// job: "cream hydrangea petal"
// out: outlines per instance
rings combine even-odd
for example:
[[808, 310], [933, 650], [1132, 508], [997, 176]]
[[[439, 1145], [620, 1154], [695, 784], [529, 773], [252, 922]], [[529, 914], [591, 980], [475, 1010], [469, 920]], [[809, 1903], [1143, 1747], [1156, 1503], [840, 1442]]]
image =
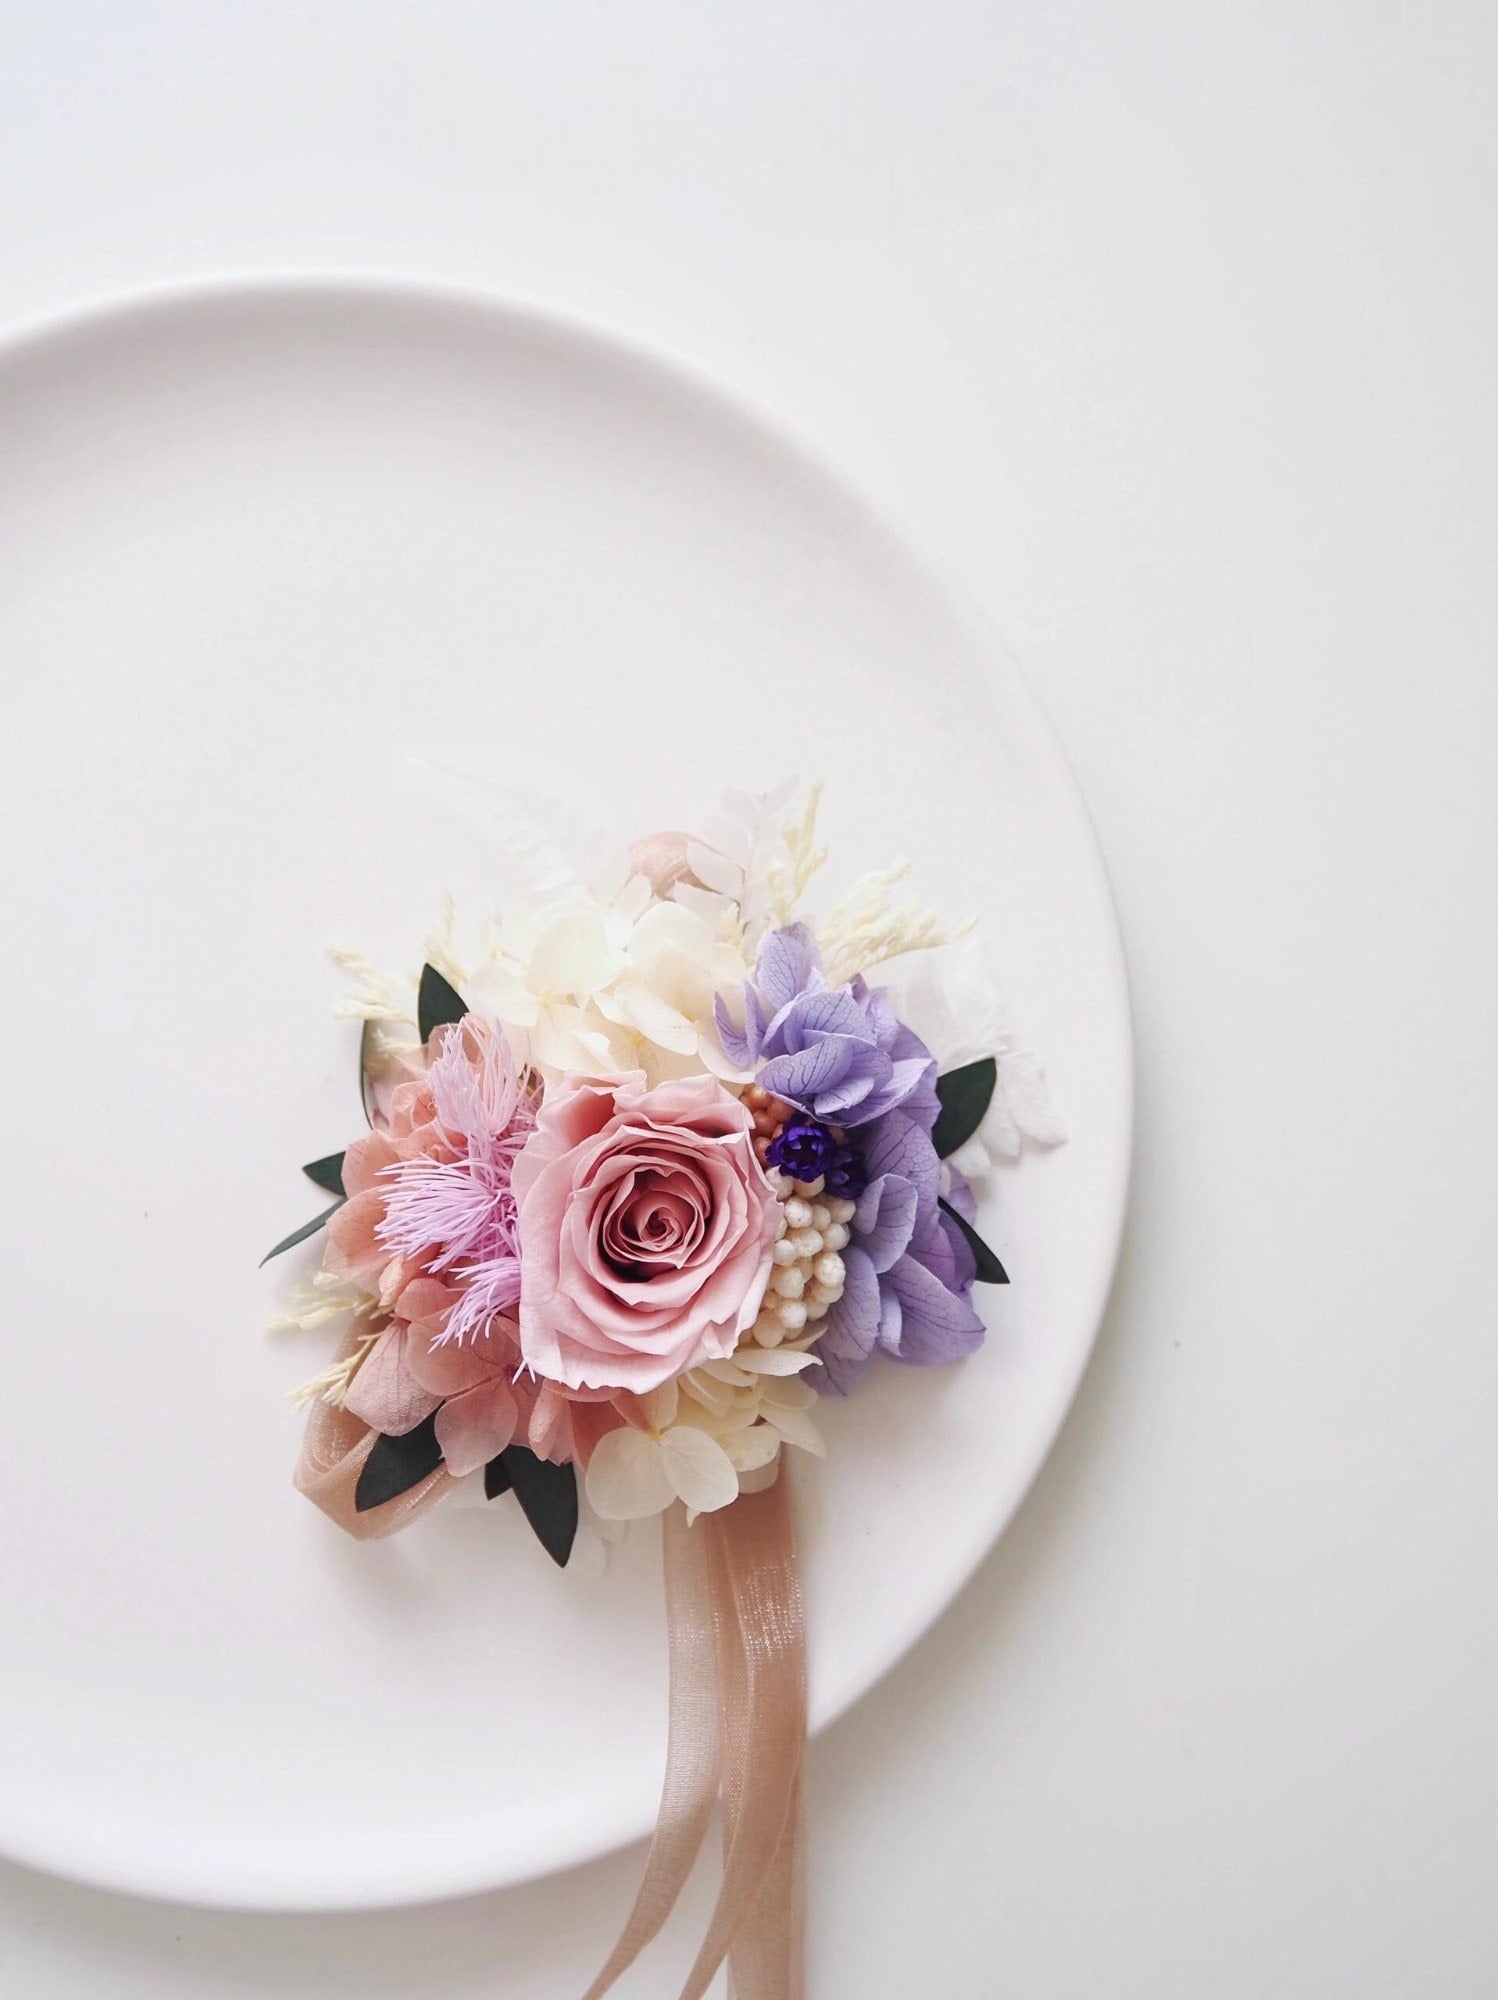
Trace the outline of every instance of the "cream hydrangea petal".
[[751, 1377], [745, 1366], [740, 1364], [737, 1351], [733, 1358], [714, 1361], [702, 1364], [692, 1373], [697, 1376], [706, 1376], [713, 1381], [732, 1388], [741, 1388], [749, 1386]]
[[588, 996], [607, 984], [619, 969], [622, 953], [610, 933], [608, 913], [596, 904], [579, 902], [560, 909], [542, 922], [530, 947], [529, 966], [531, 985], [542, 995]]
[[692, 1427], [678, 1426], [661, 1437], [659, 1447], [662, 1466], [674, 1492], [687, 1506], [689, 1517], [726, 1506], [738, 1496], [738, 1478], [733, 1464], [723, 1446], [706, 1432]]
[[702, 886], [723, 895], [738, 898], [742, 893], [744, 882], [744, 870], [742, 862], [737, 863], [721, 851], [694, 841], [688, 846], [687, 859], [693, 874]]
[[659, 1442], [653, 1435], [626, 1426], [606, 1434], [596, 1445], [588, 1464], [585, 1483], [587, 1498], [595, 1513], [603, 1520], [638, 1520], [662, 1512], [675, 1498], [675, 1488], [667, 1474]]
[[777, 1459], [740, 1475], [740, 1494], [750, 1494], [766, 1490], [775, 1484], [778, 1474], [778, 1454]]
[[811, 1385], [798, 1379], [780, 1380], [766, 1380], [762, 1385], [762, 1396], [765, 1403], [780, 1408], [809, 1409], [820, 1400]]
[[730, 817], [726, 813], [708, 817], [703, 826], [703, 843], [737, 865], [741, 871], [750, 859], [752, 846], [751, 835], [753, 820], [747, 823]]
[[737, 899], [714, 891], [705, 890], [694, 884], [683, 882], [675, 885], [671, 893], [674, 901], [716, 933], [722, 926], [725, 919], [737, 910]]
[[819, 1457], [825, 1457], [826, 1451], [824, 1441], [809, 1410], [791, 1406], [766, 1404], [763, 1413], [765, 1421], [776, 1429], [784, 1440]]
[[477, 1010], [491, 1015], [505, 1025], [530, 1027], [536, 1022], [540, 1009], [539, 1000], [525, 980], [507, 966], [492, 962], [469, 974], [464, 983], [466, 997]]
[[530, 1048], [534, 1061], [560, 1072], [573, 1071], [599, 1073], [638, 1066], [631, 1060], [625, 1060], [628, 1053], [610, 1032], [609, 1025], [595, 1009], [563, 1004], [548, 1006], [530, 1032]]
[[724, 1415], [731, 1409], [733, 1402], [732, 1388], [745, 1386], [726, 1384], [715, 1375], [709, 1373], [709, 1364], [703, 1364], [687, 1372], [681, 1379], [681, 1387], [685, 1394], [693, 1403], [715, 1415]]
[[642, 1414], [651, 1430], [658, 1433], [671, 1427], [676, 1421], [680, 1393], [678, 1380], [671, 1378], [639, 1397]]
[[630, 962], [641, 969], [657, 966], [674, 954], [695, 962], [706, 963], [719, 941], [710, 927], [683, 906], [671, 901], [653, 903], [635, 923], [629, 943]]
[[654, 892], [649, 878], [640, 872], [628, 877], [615, 903], [614, 908], [633, 923], [642, 916], [653, 900]]
[[615, 1020], [626, 1022], [649, 1040], [678, 1054], [689, 1055], [696, 1051], [700, 1029], [665, 996], [653, 988], [643, 976], [631, 975], [622, 979], [607, 1000], [601, 998], [599, 1003]]
[[779, 1433], [771, 1425], [760, 1423], [745, 1431], [733, 1434], [722, 1440], [724, 1450], [740, 1475], [753, 1472], [773, 1462], [778, 1455], [782, 1441]]
[[758, 1416], [758, 1396], [752, 1391], [739, 1392], [724, 1408], [715, 1410], [690, 1400], [684, 1402], [678, 1416], [678, 1425], [699, 1429], [720, 1440], [753, 1424]]
[[756, 1375], [783, 1377], [795, 1375], [806, 1369], [821, 1365], [819, 1357], [803, 1350], [785, 1347], [763, 1348], [746, 1345], [736, 1353], [735, 1362], [743, 1370]]

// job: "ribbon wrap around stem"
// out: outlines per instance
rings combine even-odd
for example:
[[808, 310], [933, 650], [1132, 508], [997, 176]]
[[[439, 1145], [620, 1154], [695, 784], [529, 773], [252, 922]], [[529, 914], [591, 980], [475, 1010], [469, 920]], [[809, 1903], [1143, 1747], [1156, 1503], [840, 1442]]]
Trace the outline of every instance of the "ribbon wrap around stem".
[[[381, 1538], [404, 1527], [443, 1498], [454, 1483], [441, 1465], [406, 1492], [363, 1512], [355, 1506], [358, 1477], [376, 1442], [376, 1433], [346, 1409], [318, 1400], [311, 1406], [295, 1477], [295, 1486], [349, 1534], [360, 1540]], [[358, 1346], [357, 1333], [350, 1331], [336, 1358], [346, 1360]]]
[[716, 1801], [722, 1802], [724, 1861], [717, 1903], [679, 2000], [700, 2000], [726, 1957], [733, 2000], [803, 2000], [803, 1779], [806, 1726], [804, 1622], [784, 1462], [776, 1482], [688, 1525], [678, 1505], [663, 1520], [671, 1688], [667, 1765], [658, 1820], [640, 1889], [620, 1939], [584, 2000], [600, 2000], [666, 1922], [701, 1847]]

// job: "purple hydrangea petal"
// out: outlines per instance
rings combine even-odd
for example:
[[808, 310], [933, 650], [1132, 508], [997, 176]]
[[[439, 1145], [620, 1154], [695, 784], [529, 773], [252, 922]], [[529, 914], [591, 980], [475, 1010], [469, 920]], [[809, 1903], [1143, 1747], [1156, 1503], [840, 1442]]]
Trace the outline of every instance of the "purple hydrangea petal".
[[868, 1107], [883, 1094], [878, 1078], [860, 1070], [852, 1070], [837, 1082], [817, 1092], [818, 1115], [847, 1127], [867, 1122], [870, 1114]]
[[908, 1250], [915, 1225], [918, 1202], [915, 1186], [902, 1176], [886, 1174], [871, 1182], [859, 1199], [851, 1228], [858, 1249], [868, 1256], [877, 1272], [886, 1272]]
[[939, 1212], [924, 1232], [913, 1237], [908, 1252], [943, 1283], [947, 1289], [964, 1297], [969, 1296], [976, 1276], [976, 1260], [956, 1224]]
[[[956, 1222], [944, 1212], [938, 1211], [936, 1221], [919, 1241], [912, 1243], [912, 1252], [952, 1290], [968, 1297], [976, 1279], [977, 1261], [967, 1238]], [[969, 1224], [976, 1222], [977, 1204], [969, 1183], [961, 1172], [946, 1163], [944, 1172], [946, 1202]]]
[[935, 1124], [940, 1111], [940, 1101], [936, 1088], [938, 1071], [936, 1061], [920, 1037], [901, 1025], [888, 1051], [896, 1064], [914, 1060], [924, 1065], [923, 1073], [916, 1078], [900, 1107], [929, 1129]]
[[[765, 934], [758, 949], [755, 981], [746, 987], [745, 1024], [740, 1031], [720, 1007], [715, 1011], [726, 1052], [745, 1066], [759, 1065], [761, 1086], [822, 1117], [847, 1127], [866, 1125], [899, 1106], [909, 1108], [929, 1130], [938, 1115], [935, 1062], [919, 1038], [897, 1019], [888, 989], [870, 989], [861, 977], [837, 989], [828, 989], [814, 938], [803, 923]], [[816, 1056], [814, 1067], [796, 1067], [790, 1059]]]
[[786, 1050], [805, 1048], [812, 1039], [830, 1035], [843, 1036], [859, 1042], [872, 1042], [866, 1017], [848, 993], [835, 989], [802, 993], [781, 1012], [777, 1031]]
[[916, 1233], [923, 1234], [936, 1214], [940, 1180], [940, 1164], [928, 1132], [901, 1109], [882, 1116], [870, 1130], [864, 1149], [865, 1164], [871, 1180], [883, 1174], [896, 1174], [911, 1182], [917, 1193]]
[[899, 1295], [891, 1284], [881, 1281], [879, 1321], [876, 1338], [877, 1346], [893, 1358], [902, 1358], [903, 1308]]
[[800, 1051], [774, 1056], [759, 1069], [757, 1080], [762, 1087], [773, 1094], [817, 1111], [817, 1094], [837, 1085], [847, 1077], [851, 1061], [846, 1043], [838, 1038], [828, 1038]]
[[919, 1087], [928, 1071], [934, 1079], [936, 1066], [929, 1056], [916, 1058], [908, 1057], [895, 1060], [891, 1066], [891, 1086], [897, 1093], [895, 1102], [903, 1104]]
[[745, 983], [743, 988], [745, 1025], [741, 1030], [733, 1021], [721, 997], [714, 996], [714, 1018], [721, 1043], [730, 1060], [741, 1067], [750, 1068], [759, 1056], [766, 1037], [765, 1015], [758, 995], [752, 985]]
[[896, 1016], [888, 988], [867, 989], [861, 978], [852, 983], [855, 996], [859, 998], [876, 1040], [885, 1050], [892, 1050], [897, 1037], [904, 1036], [915, 1039], [913, 1031], [902, 1027]]
[[760, 944], [757, 956], [755, 982], [770, 1015], [777, 1013], [815, 981], [819, 988], [821, 983], [818, 952], [810, 931], [805, 924], [798, 923], [766, 934]]
[[973, 1352], [982, 1343], [985, 1333], [983, 1322], [966, 1299], [950, 1291], [934, 1273], [912, 1255], [903, 1257], [881, 1281], [900, 1301], [902, 1320], [898, 1358], [905, 1363], [923, 1366], [948, 1362]]
[[859, 1247], [851, 1245], [844, 1254], [845, 1276], [843, 1294], [828, 1308], [818, 1349], [846, 1358], [855, 1354], [866, 1355], [872, 1352], [878, 1329], [880, 1302], [880, 1282], [872, 1261]]
[[976, 1223], [977, 1203], [967, 1177], [948, 1162], [946, 1166], [946, 1198], [952, 1208], [969, 1223]]
[[817, 1344], [822, 1366], [809, 1372], [808, 1377], [822, 1393], [845, 1396], [860, 1386], [872, 1368], [875, 1353], [842, 1355], [826, 1351], [826, 1344], [824, 1340]]

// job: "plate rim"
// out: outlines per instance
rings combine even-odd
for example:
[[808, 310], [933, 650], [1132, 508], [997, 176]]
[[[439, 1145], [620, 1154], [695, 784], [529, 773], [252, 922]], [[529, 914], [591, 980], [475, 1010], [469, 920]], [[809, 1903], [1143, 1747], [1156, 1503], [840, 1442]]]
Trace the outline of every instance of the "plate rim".
[[[1102, 1179], [1109, 1214], [1087, 1294], [1087, 1332], [1055, 1386], [1053, 1401], [1016, 1468], [1000, 1510], [964, 1539], [945, 1569], [936, 1608], [900, 1629], [836, 1705], [808, 1720], [812, 1737], [855, 1708], [944, 1618], [1012, 1523], [1053, 1450], [1094, 1353], [1118, 1269], [1129, 1205], [1133, 1165], [1136, 1057], [1127, 965], [1112, 882], [1092, 815], [1065, 748], [1019, 659], [981, 600], [902, 518], [795, 424], [684, 352], [568, 309], [501, 290], [410, 271], [364, 266], [237, 267], [99, 291], [0, 326], [0, 373], [58, 344], [161, 317], [235, 303], [309, 300], [432, 308], [551, 338], [634, 368], [786, 455], [846, 512], [898, 547], [931, 592], [1019, 687], [1085, 833], [1089, 871], [1105, 914], [1099, 984], [1121, 1032], [1116, 1129]], [[246, 1884], [241, 1892], [181, 1878], [172, 1883], [99, 1855], [62, 1854], [39, 1828], [34, 1839], [0, 1822], [0, 1852], [16, 1862], [103, 1889], [216, 1909], [297, 1912], [408, 1907], [525, 1883], [595, 1859], [645, 1837], [654, 1822], [650, 1814], [616, 1814], [613, 1824], [595, 1823], [588, 1837], [498, 1876], [481, 1850], [470, 1868], [444, 1871], [444, 1884], [295, 1896]]]

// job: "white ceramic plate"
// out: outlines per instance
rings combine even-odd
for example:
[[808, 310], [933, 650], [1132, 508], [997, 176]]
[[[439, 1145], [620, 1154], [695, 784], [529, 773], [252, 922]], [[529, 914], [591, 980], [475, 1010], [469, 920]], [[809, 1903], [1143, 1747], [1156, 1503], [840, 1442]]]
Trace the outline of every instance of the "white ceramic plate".
[[330, 939], [410, 963], [442, 891], [475, 878], [475, 846], [411, 756], [511, 778], [583, 806], [621, 836], [702, 817], [723, 780], [758, 787], [800, 770], [829, 776], [827, 829], [844, 876], [903, 852], [931, 901], [983, 916], [1019, 1026], [1047, 1061], [1071, 1142], [1003, 1173], [984, 1220], [1014, 1282], [985, 1300], [993, 1333], [981, 1355], [949, 1371], [884, 1370], [861, 1396], [827, 1411], [830, 1462], [798, 1479], [816, 1726], [843, 1711], [933, 1622], [1010, 1517], [1055, 1434], [1095, 1336], [1125, 1196], [1131, 1078], [1124, 982], [1109, 892], [1083, 805], [1036, 701], [993, 637], [847, 490], [775, 430], [679, 369], [528, 310], [398, 285], [326, 280], [226, 285], [112, 305], [27, 333], [0, 352], [0, 844], [5, 870], [4, 1452], [0, 1454], [0, 1849], [109, 1886], [217, 1904], [284, 1908], [397, 1903], [517, 1880], [600, 1852], [648, 1829], [662, 1769], [665, 1662], [656, 1532], [637, 1529], [600, 1580], [554, 1570], [510, 1508], [439, 1512], [393, 1543], [348, 1544], [289, 1485], [299, 1426], [283, 1393], [326, 1359], [323, 1343], [261, 1331], [288, 1280], [256, 1259], [313, 1205], [296, 1163], [338, 1148], [359, 1129], [352, 1025], [328, 1018]]

